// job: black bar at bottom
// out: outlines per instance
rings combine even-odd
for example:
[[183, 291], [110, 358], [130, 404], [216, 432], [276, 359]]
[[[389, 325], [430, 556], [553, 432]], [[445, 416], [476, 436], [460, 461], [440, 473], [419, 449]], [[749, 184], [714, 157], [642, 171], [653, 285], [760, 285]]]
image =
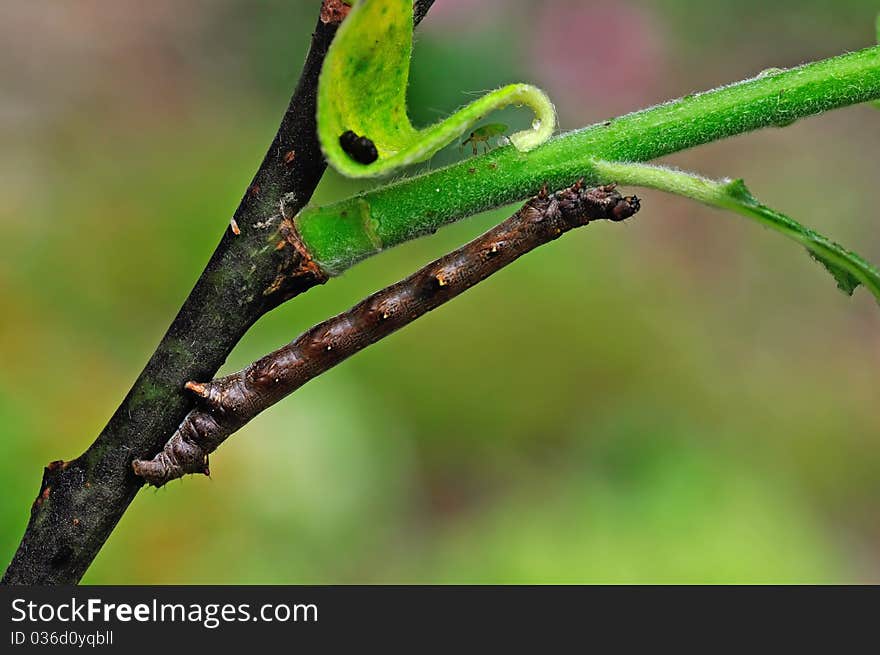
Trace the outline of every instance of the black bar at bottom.
[[462, 586], [364, 587], [217, 587], [1, 587], [0, 594], [5, 631], [0, 637], [0, 652], [23, 652], [37, 647], [117, 650], [129, 652], [184, 652], [188, 648], [258, 648], [261, 652], [281, 643], [287, 647], [314, 647], [319, 652], [351, 652], [351, 646], [398, 646], [416, 652], [443, 646], [470, 653], [477, 644], [498, 648], [505, 645], [539, 644], [538, 652], [570, 650], [572, 646], [608, 652], [632, 644], [682, 642], [708, 631], [712, 636], [701, 644], [712, 648], [735, 641], [760, 646], [768, 632], [820, 639], [820, 632], [842, 621], [828, 642], [838, 647], [851, 642], [859, 628], [871, 630], [880, 602], [878, 587], [831, 588], [789, 587], [466, 587]]

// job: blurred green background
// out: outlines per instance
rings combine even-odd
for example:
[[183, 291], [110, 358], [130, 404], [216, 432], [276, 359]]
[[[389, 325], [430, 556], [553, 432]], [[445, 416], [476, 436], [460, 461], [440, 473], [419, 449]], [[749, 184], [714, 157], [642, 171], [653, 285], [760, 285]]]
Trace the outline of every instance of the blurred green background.
[[[880, 414], [878, 410], [880, 310], [865, 291], [848, 300], [800, 248], [745, 221], [655, 193], [640, 193], [646, 199], [637, 219], [622, 225], [598, 224], [541, 249], [462, 297], [309, 384], [233, 437], [212, 459], [213, 478], [192, 478], [140, 494], [84, 579], [89, 583], [880, 582]], [[0, 23], [0, 222], [5, 248], [0, 263], [0, 561], [8, 562], [23, 531], [44, 463], [81, 454], [119, 403], [197, 278], [270, 141], [294, 84], [315, 18], [317, 1], [173, 0], [9, 4]], [[513, 81], [532, 81], [550, 92], [567, 130], [704, 88], [870, 45], [876, 1], [612, 1], [438, 0], [418, 34], [410, 95], [415, 121], [431, 121], [480, 91]], [[864, 105], [681, 153], [667, 161], [713, 176], [743, 176], [766, 202], [880, 262], [875, 196], [880, 168], [880, 113]], [[265, 317], [236, 349], [224, 370], [232, 371], [484, 230], [507, 214], [503, 210], [469, 220], [373, 259]], [[327, 173], [317, 200], [337, 199], [362, 187]], [[453, 147], [437, 156], [432, 167], [463, 156]]]

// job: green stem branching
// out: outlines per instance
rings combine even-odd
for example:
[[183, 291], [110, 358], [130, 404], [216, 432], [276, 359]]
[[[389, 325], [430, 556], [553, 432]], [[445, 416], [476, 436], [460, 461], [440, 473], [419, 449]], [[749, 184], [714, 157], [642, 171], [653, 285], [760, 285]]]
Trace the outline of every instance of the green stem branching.
[[327, 206], [304, 208], [295, 221], [308, 250], [327, 274], [338, 274], [379, 251], [431, 232], [463, 217], [531, 197], [546, 183], [550, 188], [564, 188], [582, 177], [590, 184], [602, 182], [593, 167], [593, 160], [644, 162], [687, 148], [771, 126], [783, 127], [811, 115], [880, 98], [880, 47], [876, 46], [792, 69], [763, 74], [745, 81], [685, 97], [556, 137], [528, 154], [507, 146], [432, 172], [391, 184]]
[[750, 193], [742, 180], [712, 180], [679, 170], [645, 164], [613, 162], [595, 160], [594, 169], [602, 178], [623, 184], [651, 188], [689, 198], [713, 207], [738, 213], [799, 243], [834, 276], [840, 289], [850, 296], [858, 285], [864, 285], [880, 303], [880, 271], [859, 256], [783, 214], [758, 202]]

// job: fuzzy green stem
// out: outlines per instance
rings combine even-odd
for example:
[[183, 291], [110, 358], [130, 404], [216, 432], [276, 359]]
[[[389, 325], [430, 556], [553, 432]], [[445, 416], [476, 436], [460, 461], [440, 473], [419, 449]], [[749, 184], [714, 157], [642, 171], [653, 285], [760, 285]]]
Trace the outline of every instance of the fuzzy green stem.
[[861, 257], [785, 215], [758, 202], [748, 190], [742, 180], [711, 180], [679, 170], [637, 163], [611, 162], [595, 160], [595, 170], [602, 178], [615, 181], [621, 184], [651, 188], [686, 197], [716, 208], [737, 213], [753, 220], [799, 243], [835, 277], [841, 290], [850, 295], [859, 284], [864, 285], [880, 303], [880, 272]]
[[449, 223], [485, 210], [514, 202], [536, 194], [545, 183], [551, 188], [565, 188], [583, 176], [590, 184], [600, 181], [592, 166], [592, 159], [641, 162], [716, 140], [770, 126], [784, 126], [811, 115], [880, 98], [880, 46], [758, 77], [714, 90], [696, 94], [556, 137], [528, 154], [509, 146], [426, 174], [373, 190], [331, 205], [305, 208], [296, 219], [302, 239], [317, 262], [330, 274], [338, 274], [376, 252], [431, 232]]

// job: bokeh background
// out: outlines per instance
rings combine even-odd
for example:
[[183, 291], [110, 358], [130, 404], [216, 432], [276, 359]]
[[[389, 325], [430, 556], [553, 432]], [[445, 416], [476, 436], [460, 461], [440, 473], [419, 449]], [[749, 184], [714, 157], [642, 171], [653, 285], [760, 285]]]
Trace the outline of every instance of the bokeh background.
[[[622, 225], [595, 225], [537, 251], [464, 296], [326, 374], [253, 422], [212, 457], [213, 479], [195, 478], [141, 493], [84, 579], [90, 583], [804, 582], [880, 582], [880, 418], [878, 392], [880, 310], [865, 291], [846, 299], [826, 273], [793, 244], [741, 219], [654, 193], [640, 193], [646, 199], [638, 219]], [[315, 19], [317, 0], [251, 2], [244, 0], [79, 0], [65, 3], [5, 3], [0, 20], [0, 229], [0, 559], [5, 567], [22, 533], [44, 463], [81, 454], [119, 403], [200, 273], [273, 134], [296, 78]], [[418, 34], [411, 92], [414, 120], [430, 122], [482, 90], [513, 81], [532, 81], [548, 90], [568, 130], [680, 95], [872, 44], [876, 1], [639, 0], [438, 0]], [[711, 176], [744, 176], [759, 198], [880, 262], [876, 199], [880, 162], [880, 113], [864, 105], [695, 149], [666, 160]], [[496, 223], [506, 211], [482, 215], [375, 258], [265, 317], [236, 349], [224, 371], [236, 369]], [[316, 198], [327, 201], [362, 188], [328, 172]], [[432, 167], [462, 157], [454, 146], [438, 156]], [[500, 119], [513, 124], [528, 118], [514, 112]]]

